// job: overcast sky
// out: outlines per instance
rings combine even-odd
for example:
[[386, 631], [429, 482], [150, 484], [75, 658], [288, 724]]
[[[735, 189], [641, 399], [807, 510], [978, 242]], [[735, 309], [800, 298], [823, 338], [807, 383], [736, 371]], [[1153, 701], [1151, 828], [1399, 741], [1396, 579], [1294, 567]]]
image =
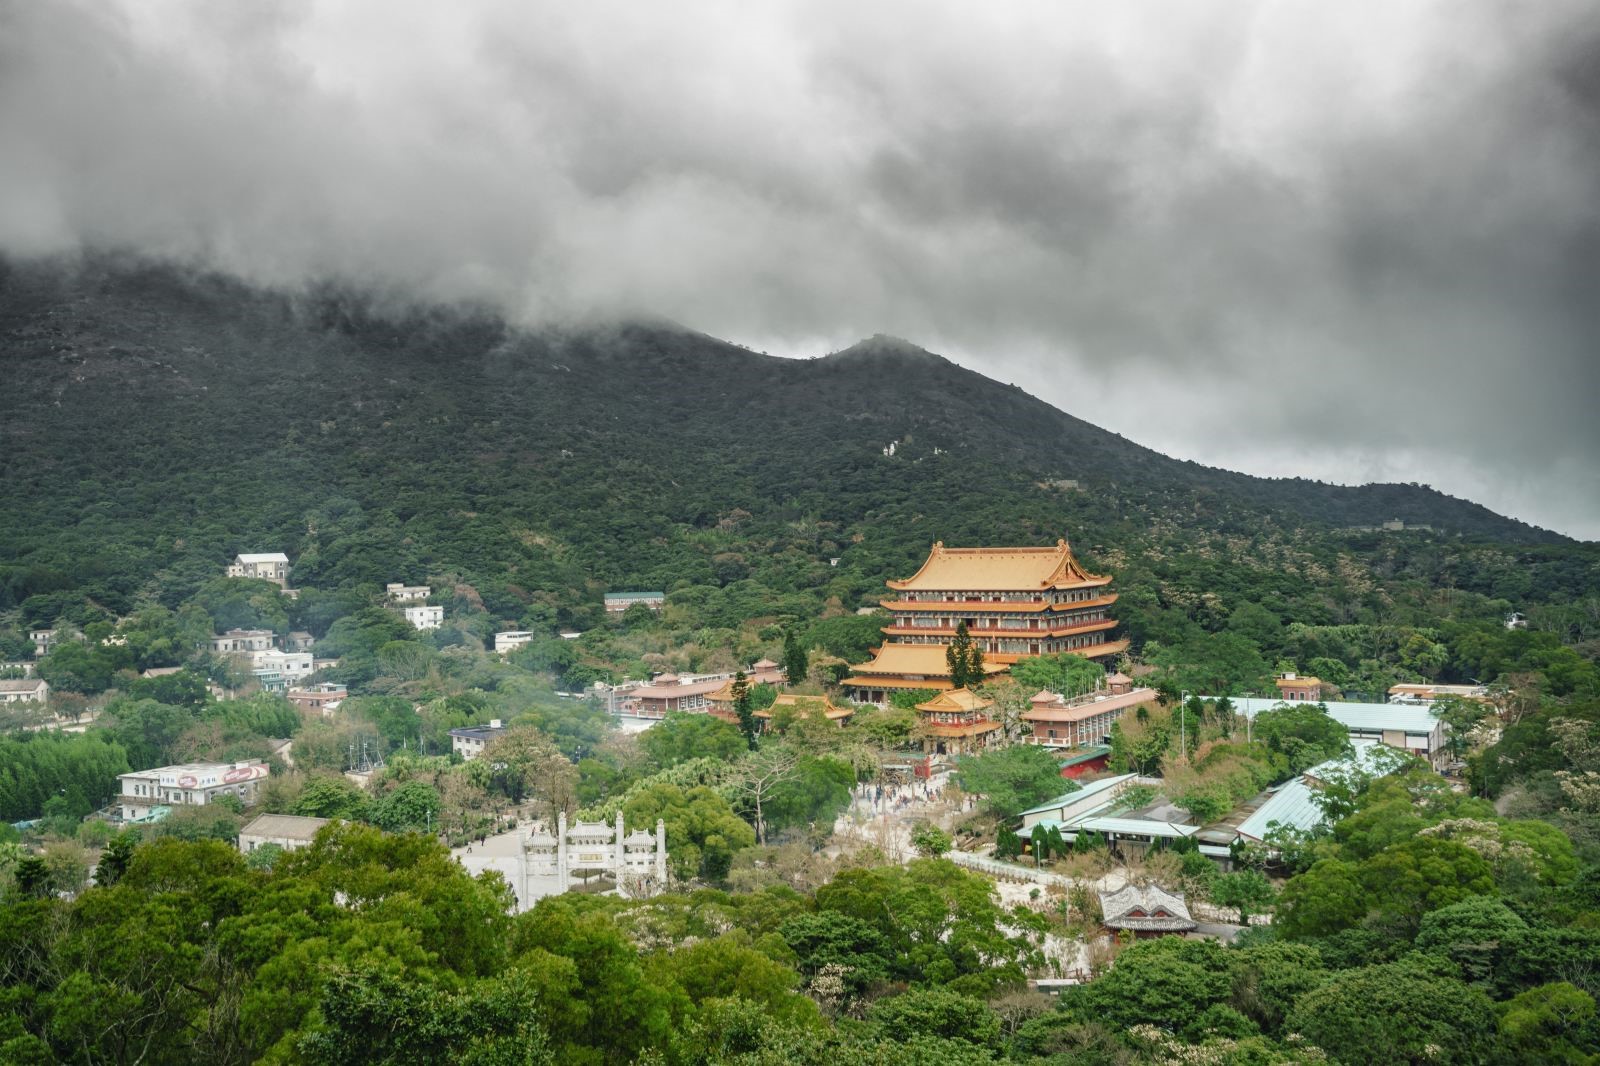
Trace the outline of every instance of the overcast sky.
[[1257, 473], [1423, 482], [1569, 534], [1600, 539], [1600, 16], [1591, 0], [1372, 0], [939, 4], [918, 0], [693, 3], [116, 0], [0, 0], [0, 248], [16, 255], [109, 244], [200, 262], [278, 285], [334, 276], [431, 297], [489, 299], [523, 320], [649, 312], [777, 354], [817, 355], [878, 331], [897, 334], [1167, 453]]

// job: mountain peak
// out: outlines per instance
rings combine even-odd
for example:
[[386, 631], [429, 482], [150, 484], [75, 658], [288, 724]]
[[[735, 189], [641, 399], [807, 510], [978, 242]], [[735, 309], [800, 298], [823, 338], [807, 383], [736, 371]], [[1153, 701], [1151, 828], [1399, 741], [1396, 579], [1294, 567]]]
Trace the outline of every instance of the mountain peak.
[[826, 358], [845, 360], [892, 357], [926, 359], [943, 363], [949, 361], [905, 339], [883, 333], [876, 333], [842, 350], [831, 354]]

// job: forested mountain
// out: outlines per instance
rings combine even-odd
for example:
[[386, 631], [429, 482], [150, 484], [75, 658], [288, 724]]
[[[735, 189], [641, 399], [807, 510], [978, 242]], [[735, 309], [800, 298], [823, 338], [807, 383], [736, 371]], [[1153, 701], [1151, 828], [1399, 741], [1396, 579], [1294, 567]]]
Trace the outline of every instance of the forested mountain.
[[[11, 263], [0, 270], [0, 465], [8, 499], [0, 519], [0, 611], [31, 602], [25, 622], [46, 621], [83, 599], [114, 614], [145, 598], [176, 605], [240, 551], [288, 551], [295, 584], [324, 589], [385, 580], [460, 579], [499, 618], [592, 623], [604, 588], [706, 588], [707, 624], [736, 625], [755, 614], [857, 606], [918, 561], [931, 541], [1047, 543], [1066, 533], [1093, 563], [1160, 568], [1178, 546], [1193, 549], [1188, 564], [1248, 572], [1284, 597], [1319, 591], [1327, 602], [1314, 622], [1350, 622], [1371, 605], [1373, 577], [1437, 583], [1514, 605], [1561, 602], [1594, 585], [1595, 551], [1420, 486], [1349, 487], [1248, 477], [1168, 458], [903, 342], [879, 337], [818, 360], [773, 359], [663, 322], [521, 331], [480, 310], [407, 306], [372, 295], [329, 290], [290, 296], [124, 259], [68, 264]], [[1339, 531], [1396, 517], [1441, 531], [1386, 536]], [[1190, 598], [1144, 581], [1151, 609]], [[1230, 594], [1240, 582], [1202, 577], [1180, 583]]]

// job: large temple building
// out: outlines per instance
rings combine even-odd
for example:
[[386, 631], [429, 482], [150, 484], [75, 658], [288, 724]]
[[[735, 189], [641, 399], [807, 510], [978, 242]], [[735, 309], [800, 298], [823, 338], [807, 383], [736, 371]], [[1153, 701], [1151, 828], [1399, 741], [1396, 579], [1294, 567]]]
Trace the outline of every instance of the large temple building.
[[1111, 587], [1112, 577], [1087, 573], [1063, 538], [1051, 547], [952, 548], [936, 542], [923, 566], [908, 579], [886, 583], [895, 596], [882, 604], [895, 618], [884, 630], [887, 640], [871, 662], [858, 667], [842, 684], [861, 702], [883, 703], [892, 689], [949, 689], [953, 687], [943, 655], [961, 622], [984, 655], [986, 672], [1001, 672], [1021, 658], [1066, 652], [1101, 660], [1124, 652], [1129, 642], [1110, 637], [1117, 623], [1109, 612], [1117, 598]]

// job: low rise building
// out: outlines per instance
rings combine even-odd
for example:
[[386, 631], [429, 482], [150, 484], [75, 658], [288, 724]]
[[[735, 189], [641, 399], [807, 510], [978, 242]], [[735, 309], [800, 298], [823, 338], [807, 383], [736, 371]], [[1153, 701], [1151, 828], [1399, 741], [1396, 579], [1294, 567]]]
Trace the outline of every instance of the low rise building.
[[1477, 684], [1461, 685], [1426, 683], [1403, 683], [1392, 686], [1388, 691], [1388, 703], [1429, 703], [1445, 697], [1454, 697], [1488, 703], [1492, 702], [1486, 686]]
[[422, 631], [437, 629], [442, 625], [443, 615], [443, 608], [439, 606], [420, 605], [402, 607], [402, 612], [407, 621], [417, 630]]
[[298, 850], [310, 845], [319, 830], [330, 823], [331, 819], [279, 814], [265, 814], [259, 816], [240, 830], [238, 841], [239, 850], [246, 855], [265, 845], [275, 845], [286, 851]]
[[513, 631], [501, 631], [494, 635], [494, 651], [502, 655], [533, 641], [537, 635], [531, 631]]
[[674, 674], [657, 675], [649, 684], [636, 689], [628, 694], [625, 711], [639, 717], [660, 718], [671, 712], [703, 713], [709, 711], [711, 706], [710, 695], [725, 687], [726, 680], [720, 677], [708, 680], [686, 681]]
[[1285, 702], [1317, 702], [1323, 698], [1324, 689], [1332, 689], [1316, 677], [1289, 672], [1282, 675], [1276, 679], [1275, 684], [1279, 692], [1279, 699]]
[[493, 719], [486, 726], [463, 727], [449, 730], [453, 751], [469, 761], [481, 754], [488, 743], [506, 731], [501, 719]]
[[386, 584], [386, 596], [391, 602], [402, 603], [419, 603], [431, 598], [431, 586], [410, 586], [395, 582]]
[[253, 802], [260, 784], [270, 775], [267, 764], [258, 760], [234, 763], [193, 763], [168, 766], [119, 775], [121, 786], [119, 801], [121, 816], [124, 820], [139, 820], [147, 817], [154, 808], [187, 805], [206, 805], [225, 795], [234, 796], [247, 805]]
[[29, 639], [35, 644], [35, 658], [41, 658], [51, 651], [58, 641], [58, 630], [51, 628], [30, 630]]
[[291, 684], [296, 683], [310, 676], [315, 670], [313, 654], [309, 652], [288, 652], [270, 649], [251, 653], [250, 658], [253, 671], [272, 671], [278, 673]]
[[[1447, 726], [1430, 714], [1429, 703], [1371, 703], [1328, 701], [1319, 704], [1329, 716], [1346, 728], [1351, 743], [1357, 746], [1379, 743], [1412, 753], [1436, 768], [1442, 756]], [[1287, 704], [1283, 701], [1257, 698], [1237, 697], [1229, 699], [1235, 712], [1253, 722], [1256, 715]]]
[[0, 703], [10, 703], [33, 702], [43, 706], [48, 706], [49, 685], [42, 679], [36, 677], [12, 680], [0, 680]]
[[282, 644], [283, 650], [292, 652], [301, 651], [309, 652], [313, 650], [315, 639], [311, 633], [304, 631], [290, 631], [283, 639]]
[[247, 654], [268, 651], [274, 647], [275, 636], [272, 630], [264, 629], [240, 629], [236, 628], [209, 639], [209, 650], [216, 654]]
[[290, 562], [284, 553], [238, 554], [226, 570], [229, 577], [265, 580], [270, 581], [286, 589]]
[[1153, 689], [1134, 686], [1131, 680], [1118, 672], [1107, 679], [1107, 687], [1079, 696], [1069, 698], [1057, 693], [1042, 691], [1031, 698], [1029, 708], [1020, 715], [1031, 731], [1029, 738], [1033, 743], [1048, 747], [1073, 749], [1102, 746], [1108, 742], [1112, 725], [1128, 712], [1142, 706], [1154, 706], [1159, 696]]
[[664, 605], [665, 593], [660, 591], [626, 591], [604, 594], [604, 608], [607, 613], [621, 613], [635, 605], [642, 605], [652, 610], [658, 610]]
[[303, 711], [316, 712], [326, 716], [331, 715], [348, 695], [347, 685], [341, 683], [325, 682], [314, 685], [290, 690], [286, 693], [287, 699]]

